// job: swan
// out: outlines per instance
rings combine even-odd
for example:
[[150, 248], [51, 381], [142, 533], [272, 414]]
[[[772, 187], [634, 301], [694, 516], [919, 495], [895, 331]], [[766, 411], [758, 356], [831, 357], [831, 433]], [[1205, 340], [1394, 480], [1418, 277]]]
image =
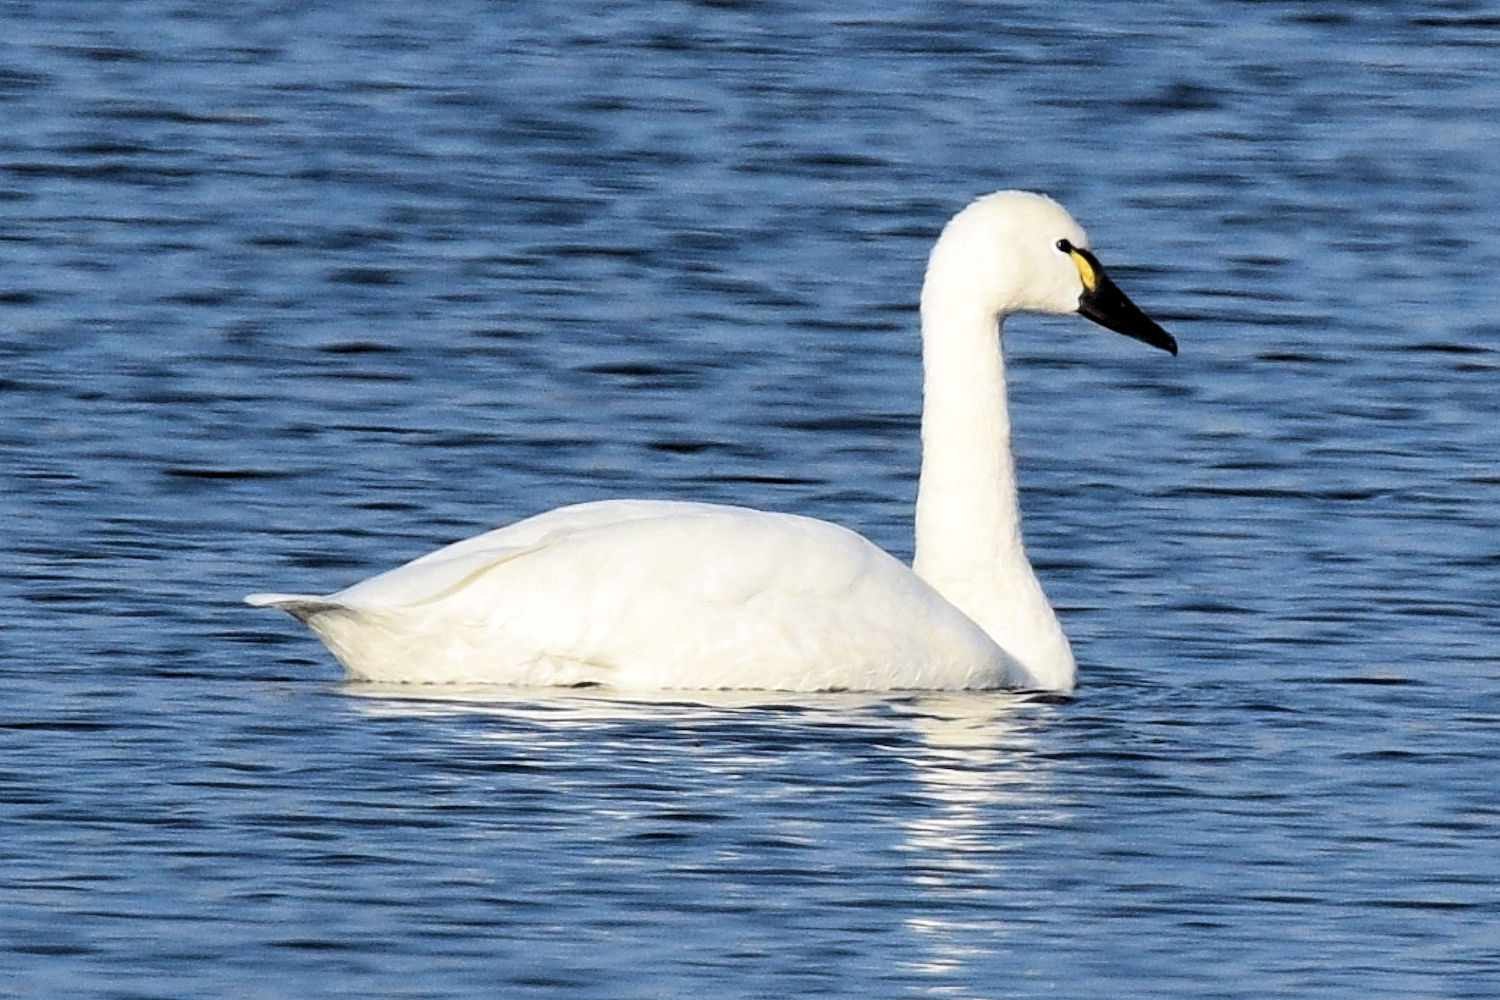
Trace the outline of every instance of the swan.
[[1081, 227], [1055, 200], [1035, 192], [1001, 191], [977, 199], [948, 221], [931, 253], [920, 298], [924, 394], [914, 562], [910, 568], [855, 532], [815, 518], [709, 503], [620, 499], [565, 506], [453, 544], [327, 596], [264, 593], [247, 596], [249, 605], [279, 608], [310, 626], [355, 681], [570, 686], [597, 684], [623, 690], [670, 689], [862, 690], [1011, 688], [1071, 692], [1077, 679], [1073, 651], [1024, 551], [1001, 346], [1004, 319], [1015, 312], [1071, 313], [1175, 355], [1176, 340], [1132, 303], [1107, 276]]

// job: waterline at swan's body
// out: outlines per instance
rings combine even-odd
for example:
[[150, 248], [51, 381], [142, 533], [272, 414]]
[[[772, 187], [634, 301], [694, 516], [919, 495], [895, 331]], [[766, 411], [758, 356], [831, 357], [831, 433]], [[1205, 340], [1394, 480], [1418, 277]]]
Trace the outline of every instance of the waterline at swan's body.
[[974, 203], [949, 222], [930, 259], [921, 307], [924, 369], [923, 457], [916, 518], [917, 554], [911, 569], [848, 529], [804, 517], [707, 504], [622, 500], [563, 507], [463, 541], [329, 596], [253, 595], [250, 603], [280, 607], [307, 623], [357, 680], [566, 686], [593, 682], [620, 688], [756, 688], [805, 691], [1015, 687], [1067, 691], [1076, 683], [1073, 652], [1024, 552], [999, 337], [1004, 316], [1017, 311], [1074, 312], [1175, 354], [1176, 343], [1121, 295], [1089, 251], [1083, 231], [1054, 201], [1024, 192], [1001, 192]]

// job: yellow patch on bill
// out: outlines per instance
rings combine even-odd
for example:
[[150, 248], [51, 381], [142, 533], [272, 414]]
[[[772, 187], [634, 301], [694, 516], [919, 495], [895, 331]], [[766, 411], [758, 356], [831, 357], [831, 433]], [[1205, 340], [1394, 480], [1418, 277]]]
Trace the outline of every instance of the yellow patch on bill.
[[1077, 249], [1070, 250], [1070, 256], [1078, 271], [1082, 282], [1086, 291], [1091, 293], [1096, 290], [1098, 282], [1095, 270], [1090, 261], [1081, 253]]

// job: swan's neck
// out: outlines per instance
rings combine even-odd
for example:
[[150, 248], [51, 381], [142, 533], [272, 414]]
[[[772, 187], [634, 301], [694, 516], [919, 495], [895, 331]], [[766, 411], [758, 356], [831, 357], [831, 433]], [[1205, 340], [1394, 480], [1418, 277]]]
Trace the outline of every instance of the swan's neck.
[[924, 391], [921, 471], [916, 512], [916, 572], [968, 616], [1049, 688], [1071, 689], [1075, 665], [1069, 645], [1024, 552], [1006, 392], [1005, 369], [999, 335], [1002, 318], [959, 288], [945, 288], [929, 279], [922, 296]]

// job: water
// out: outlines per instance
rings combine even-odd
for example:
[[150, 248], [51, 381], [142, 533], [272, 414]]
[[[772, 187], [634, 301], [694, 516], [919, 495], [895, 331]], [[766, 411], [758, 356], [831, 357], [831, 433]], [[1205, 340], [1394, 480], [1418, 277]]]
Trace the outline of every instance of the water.
[[[6, 3], [0, 147], [0, 505], [9, 571], [1, 578], [0, 993], [13, 996], [1490, 997], [1500, 993], [1496, 621], [1500, 206], [1500, 11], [1461, 1], [1327, 14], [1301, 5], [517, 5]], [[1017, 320], [1007, 335], [1030, 549], [1080, 656], [1083, 687], [1068, 701], [1010, 695], [878, 697], [367, 689], [343, 685], [329, 656], [291, 621], [237, 604], [252, 589], [330, 590], [445, 542], [557, 504], [620, 495], [732, 501], [832, 518], [909, 558], [919, 399], [914, 303], [926, 248], [944, 219], [976, 193], [1007, 186], [1049, 189], [1080, 215], [1119, 282], [1181, 339], [1177, 360], [1071, 320]]]

